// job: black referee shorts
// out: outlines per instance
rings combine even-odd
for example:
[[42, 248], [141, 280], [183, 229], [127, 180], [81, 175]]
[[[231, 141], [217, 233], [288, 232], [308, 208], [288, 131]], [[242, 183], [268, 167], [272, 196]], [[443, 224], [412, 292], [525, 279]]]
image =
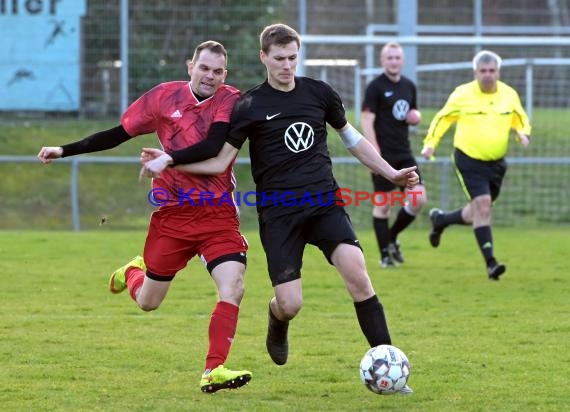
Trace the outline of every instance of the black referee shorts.
[[466, 197], [470, 200], [478, 196], [485, 195], [490, 195], [493, 201], [498, 198], [502, 184], [507, 168], [506, 162], [504, 158], [492, 161], [484, 161], [475, 159], [470, 157], [458, 149], [454, 150], [453, 159], [457, 175]]
[[[394, 168], [397, 170], [404, 168], [416, 166], [416, 172], [419, 177], [419, 184], [423, 185], [424, 183], [417, 163], [412, 153], [400, 155], [395, 157], [383, 154], [383, 158]], [[397, 188], [395, 184], [380, 175], [372, 174], [373, 187], [375, 192], [389, 192]], [[405, 190], [403, 186], [398, 189]]]
[[342, 206], [334, 204], [328, 206], [300, 207], [271, 206], [263, 209], [259, 215], [259, 225], [260, 237], [266, 256], [269, 275], [273, 286], [301, 278], [302, 259], [305, 246], [309, 244], [317, 246], [331, 265], [331, 256], [336, 247], [341, 243], [345, 243], [361, 247], [354, 231], [348, 215]]

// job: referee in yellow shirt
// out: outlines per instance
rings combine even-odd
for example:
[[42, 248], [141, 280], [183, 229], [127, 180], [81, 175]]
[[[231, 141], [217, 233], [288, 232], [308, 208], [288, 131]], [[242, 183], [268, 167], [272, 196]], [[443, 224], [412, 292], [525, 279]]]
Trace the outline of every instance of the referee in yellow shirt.
[[474, 81], [459, 86], [452, 92], [443, 108], [436, 114], [431, 123], [422, 150], [422, 155], [426, 158], [431, 158], [440, 140], [451, 125], [456, 122], [453, 158], [458, 178], [469, 202], [460, 209], [446, 213], [436, 208], [429, 211], [432, 228], [429, 238], [432, 247], [438, 247], [443, 230], [451, 224], [472, 225], [476, 239], [486, 264], [489, 279], [497, 281], [506, 270], [506, 266], [498, 262], [494, 256], [491, 223], [491, 212], [493, 201], [498, 197], [507, 166], [504, 158], [507, 152], [511, 127], [516, 131], [516, 139], [525, 147], [529, 145], [531, 128], [527, 115], [522, 107], [518, 93], [513, 88], [499, 80], [501, 59], [495, 52], [484, 50], [476, 54], [473, 60]]

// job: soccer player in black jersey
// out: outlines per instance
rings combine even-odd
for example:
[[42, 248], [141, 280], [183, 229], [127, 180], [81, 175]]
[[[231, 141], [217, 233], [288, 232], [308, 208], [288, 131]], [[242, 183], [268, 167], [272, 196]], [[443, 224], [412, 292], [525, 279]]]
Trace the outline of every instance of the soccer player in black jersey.
[[[401, 45], [392, 42], [383, 46], [379, 60], [384, 71], [380, 76], [371, 81], [367, 87], [362, 107], [361, 123], [364, 135], [390, 165], [396, 168], [418, 166], [412, 153], [409, 138], [409, 125], [417, 125], [421, 119], [421, 115], [417, 108], [416, 97], [417, 93], [415, 84], [401, 73], [404, 62], [404, 54]], [[390, 214], [391, 202], [378, 201], [378, 205], [374, 205], [372, 212], [373, 216], [373, 225], [381, 254], [380, 265], [385, 268], [392, 267], [405, 261], [397, 237], [407, 227], [412, 223], [427, 201], [426, 191], [418, 169], [415, 170], [420, 176], [420, 184], [413, 188], [413, 193], [406, 193], [407, 202], [400, 210], [391, 227], [388, 223]], [[386, 193], [395, 189], [397, 185], [379, 174], [372, 174], [374, 191]], [[384, 195], [381, 200], [390, 198]]]
[[[414, 167], [395, 170], [382, 158], [371, 144], [347, 121], [340, 97], [327, 83], [295, 75], [300, 43], [300, 38], [295, 30], [283, 24], [275, 24], [265, 28], [260, 37], [261, 47], [260, 58], [267, 70], [267, 80], [243, 94], [236, 104], [231, 118], [229, 135], [217, 156], [202, 162], [176, 166], [182, 170], [208, 174], [218, 173], [234, 159], [244, 142], [249, 139], [251, 168], [258, 195], [259, 230], [275, 295], [269, 301], [267, 349], [272, 360], [279, 365], [286, 364], [288, 356], [288, 325], [301, 309], [303, 301], [301, 279], [302, 256], [305, 246], [309, 243], [320, 248], [326, 258], [339, 272], [353, 301], [360, 326], [370, 346], [390, 344], [391, 340], [383, 308], [376, 294], [366, 269], [363, 253], [346, 211], [337, 201], [336, 191], [339, 187], [332, 174], [332, 165], [327, 146], [327, 123], [336, 129], [348, 150], [375, 173], [382, 175], [399, 186], [413, 187], [420, 181]], [[169, 164], [194, 161], [213, 156], [220, 146], [205, 142], [174, 153], [168, 154], [156, 149], [144, 149], [142, 157], [144, 168], [155, 176]], [[411, 393], [411, 388], [405, 387], [401, 393]]]

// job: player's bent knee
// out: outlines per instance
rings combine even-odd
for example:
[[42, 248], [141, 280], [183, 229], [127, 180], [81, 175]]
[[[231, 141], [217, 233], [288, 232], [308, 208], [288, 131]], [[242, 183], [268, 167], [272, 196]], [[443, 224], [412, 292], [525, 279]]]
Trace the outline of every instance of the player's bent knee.
[[298, 314], [302, 307], [303, 303], [302, 297], [298, 299], [288, 299], [284, 301], [279, 301], [278, 303], [280, 314], [287, 319], [292, 319]]
[[302, 305], [299, 305], [295, 306], [290, 306], [280, 307], [282, 316], [286, 318], [287, 319], [292, 319], [298, 314], [301, 309]]

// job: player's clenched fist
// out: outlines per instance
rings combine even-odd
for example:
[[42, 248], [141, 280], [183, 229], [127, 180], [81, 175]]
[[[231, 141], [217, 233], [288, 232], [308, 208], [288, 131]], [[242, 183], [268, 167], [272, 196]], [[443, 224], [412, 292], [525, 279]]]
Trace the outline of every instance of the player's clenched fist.
[[51, 163], [54, 160], [62, 157], [63, 153], [63, 151], [62, 147], [43, 147], [40, 151], [37, 156], [40, 161], [45, 164]]

